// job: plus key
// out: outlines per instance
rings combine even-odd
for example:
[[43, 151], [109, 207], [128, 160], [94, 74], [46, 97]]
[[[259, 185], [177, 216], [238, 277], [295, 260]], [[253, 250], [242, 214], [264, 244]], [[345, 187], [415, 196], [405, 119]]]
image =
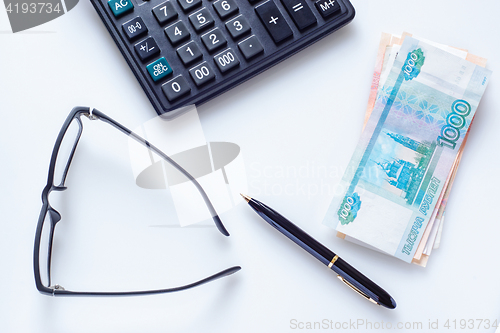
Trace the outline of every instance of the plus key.
[[293, 33], [290, 27], [286, 21], [283, 15], [273, 1], [270, 0], [258, 6], [255, 9], [258, 15], [268, 32], [271, 36], [276, 44], [278, 43], [293, 35]]

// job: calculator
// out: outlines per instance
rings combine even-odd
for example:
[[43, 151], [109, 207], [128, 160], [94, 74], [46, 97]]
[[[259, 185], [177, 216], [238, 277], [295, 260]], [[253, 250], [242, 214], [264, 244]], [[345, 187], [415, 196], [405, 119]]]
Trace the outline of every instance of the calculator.
[[221, 94], [260, 73], [301, 50], [350, 22], [354, 17], [355, 11], [349, 0], [146, 0], [91, 0], [94, 7], [159, 115], [173, 116], [176, 109], [189, 104], [199, 105]]

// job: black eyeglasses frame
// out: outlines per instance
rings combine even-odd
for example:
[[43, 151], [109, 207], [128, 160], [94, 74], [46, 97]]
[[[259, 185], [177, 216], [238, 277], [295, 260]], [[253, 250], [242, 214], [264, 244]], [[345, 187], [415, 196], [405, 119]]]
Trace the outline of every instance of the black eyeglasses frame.
[[[51, 285], [51, 269], [52, 248], [55, 226], [61, 219], [61, 215], [51, 207], [48, 197], [52, 191], [66, 191], [65, 183], [68, 172], [83, 130], [83, 125], [80, 118], [82, 115], [92, 120], [100, 120], [109, 124], [135, 140], [165, 160], [190, 180], [200, 192], [211, 214], [217, 228], [225, 237], [230, 235], [222, 223], [207, 195], [195, 178], [169, 157], [149, 142], [98, 110], [87, 107], [75, 107], [68, 115], [59, 133], [55, 143], [50, 161], [47, 183], [42, 192], [42, 208], [39, 217], [35, 234], [33, 262], [36, 288], [41, 294], [56, 296], [129, 296], [168, 293], [189, 289], [232, 274], [240, 270], [241, 266], [233, 266], [208, 277], [189, 284], [173, 288], [138, 291], [116, 292], [94, 292], [66, 290], [58, 285]], [[77, 121], [79, 128], [78, 133], [66, 165], [63, 172], [61, 185], [54, 185], [54, 178], [56, 162], [61, 144], [68, 129], [73, 120]], [[50, 214], [50, 224], [47, 267], [48, 279], [48, 286], [43, 285], [40, 269], [40, 248], [43, 225], [46, 220], [46, 214]]]

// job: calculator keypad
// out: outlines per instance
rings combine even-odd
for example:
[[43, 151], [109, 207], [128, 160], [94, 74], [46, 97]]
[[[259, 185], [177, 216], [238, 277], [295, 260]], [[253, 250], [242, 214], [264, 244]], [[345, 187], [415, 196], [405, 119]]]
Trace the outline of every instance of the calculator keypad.
[[215, 74], [212, 68], [207, 62], [204, 62], [199, 65], [189, 70], [189, 72], [194, 81], [197, 86], [200, 86], [210, 81], [215, 78]]
[[176, 45], [181, 42], [186, 40], [190, 38], [190, 34], [187, 28], [182, 21], [179, 21], [166, 28], [165, 29], [165, 33], [167, 36], [172, 45]]
[[197, 61], [197, 60], [202, 58], [202, 54], [196, 43], [192, 41], [187, 44], [177, 49], [177, 53], [181, 59], [184, 64], [185, 65], [189, 65]]
[[255, 56], [259, 54], [264, 51], [264, 49], [262, 45], [259, 41], [256, 36], [254, 36], [254, 35], [237, 44], [240, 50], [243, 54], [246, 59], [249, 60]]
[[214, 21], [213, 17], [212, 16], [206, 7], [205, 7], [200, 10], [190, 15], [189, 18], [194, 28], [198, 33], [207, 27], [213, 25]]
[[215, 2], [214, 2], [213, 6], [217, 12], [220, 18], [223, 20], [238, 12], [239, 9], [234, 0], [219, 0]]
[[315, 3], [315, 4], [322, 17], [325, 18], [338, 12], [342, 9], [341, 8], [338, 1], [334, 0], [320, 0]]
[[204, 102], [261, 72], [349, 22], [354, 16], [354, 9], [348, 0], [91, 0], [144, 89], [159, 114], [165, 113], [185, 105]]
[[214, 57], [214, 60], [219, 69], [222, 73], [224, 73], [236, 67], [240, 64], [240, 62], [237, 55], [236, 54], [233, 50], [229, 48]]
[[164, 57], [163, 57], [159, 59], [150, 64], [146, 67], [151, 77], [154, 81], [158, 81], [172, 73], [172, 69]]
[[281, 0], [288, 13], [292, 19], [299, 29], [299, 30], [303, 30], [316, 23], [317, 21], [311, 9], [304, 0]]
[[179, 5], [181, 6], [184, 12], [188, 12], [198, 7], [202, 4], [202, 0], [178, 0]]
[[255, 10], [260, 18], [265, 27], [276, 43], [280, 42], [293, 35], [293, 33], [290, 27], [286, 21], [283, 15], [276, 5], [273, 0], [268, 0], [268, 1], [256, 7]]
[[118, 17], [132, 10], [133, 10], [134, 6], [131, 1], [132, 0], [111, 0], [107, 2], [109, 3], [108, 4], [113, 13], [115, 17]]
[[157, 44], [154, 38], [152, 37], [148, 37], [147, 39], [138, 43], [134, 46], [136, 52], [140, 58], [143, 61], [148, 59], [160, 53], [160, 49]]
[[139, 36], [143, 35], [143, 34], [147, 33], [148, 30], [144, 22], [141, 17], [137, 17], [127, 22], [122, 25], [123, 30], [130, 41], [131, 40], [132, 40]]
[[177, 18], [178, 14], [174, 7], [170, 1], [166, 1], [157, 6], [152, 9], [152, 11], [157, 20], [160, 25], [163, 25]]
[[241, 15], [239, 15], [239, 16], [229, 21], [225, 24], [227, 29], [232, 37], [234, 39], [238, 39], [239, 37], [244, 35], [251, 31], [251, 28], [249, 24], [245, 18]]
[[227, 41], [222, 31], [217, 28], [216, 28], [201, 36], [201, 39], [203, 43], [209, 52], [212, 52], [220, 48], [224, 47], [227, 43]]
[[166, 96], [169, 101], [173, 101], [185, 95], [191, 91], [191, 88], [185, 78], [181, 74], [173, 79], [162, 85], [162, 90]]

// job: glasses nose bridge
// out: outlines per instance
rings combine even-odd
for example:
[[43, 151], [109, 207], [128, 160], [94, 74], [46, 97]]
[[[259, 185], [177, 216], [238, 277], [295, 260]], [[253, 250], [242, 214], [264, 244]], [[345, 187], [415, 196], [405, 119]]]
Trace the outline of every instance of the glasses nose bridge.
[[62, 217], [60, 213], [55, 209], [53, 207], [50, 202], [50, 195], [52, 191], [63, 191], [67, 189], [68, 188], [64, 187], [53, 186], [51, 190], [49, 192], [46, 199], [48, 207], [47, 208], [47, 214], [49, 215], [52, 226], [55, 226], [56, 223], [60, 221]]
[[56, 210], [49, 205], [48, 209], [48, 213], [50, 216], [51, 223], [54, 225], [62, 219], [61, 214]]

